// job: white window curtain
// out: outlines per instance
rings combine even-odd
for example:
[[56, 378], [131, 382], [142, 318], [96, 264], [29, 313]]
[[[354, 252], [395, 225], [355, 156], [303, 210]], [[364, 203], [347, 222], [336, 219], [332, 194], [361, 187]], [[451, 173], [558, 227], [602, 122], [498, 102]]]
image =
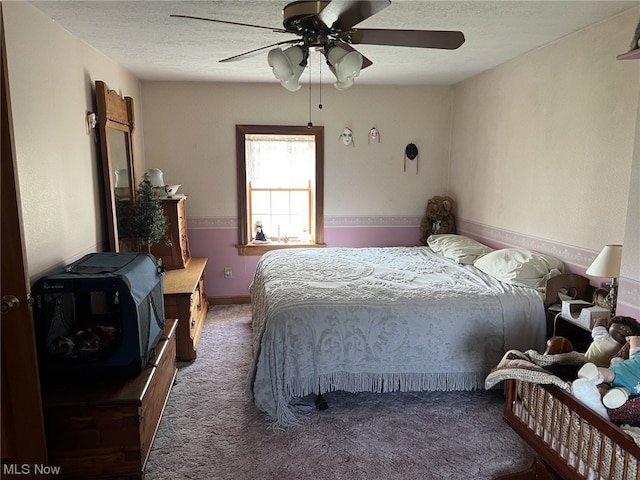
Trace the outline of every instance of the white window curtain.
[[253, 186], [257, 188], [302, 188], [307, 186], [309, 181], [315, 179], [315, 144], [313, 136], [301, 135], [297, 136], [291, 135], [246, 135], [246, 141], [245, 150], [247, 170], [247, 180], [252, 182]]

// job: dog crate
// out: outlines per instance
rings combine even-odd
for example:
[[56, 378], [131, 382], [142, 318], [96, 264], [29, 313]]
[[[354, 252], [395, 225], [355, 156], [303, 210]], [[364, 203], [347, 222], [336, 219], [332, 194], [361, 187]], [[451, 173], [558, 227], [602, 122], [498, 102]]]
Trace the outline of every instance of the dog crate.
[[32, 288], [33, 305], [37, 348], [42, 379], [63, 377], [69, 379], [75, 377], [122, 377], [138, 375], [147, 363], [162, 334], [164, 323], [164, 310], [162, 272], [152, 255], [137, 253], [92, 253], [56, 272], [39, 279]]

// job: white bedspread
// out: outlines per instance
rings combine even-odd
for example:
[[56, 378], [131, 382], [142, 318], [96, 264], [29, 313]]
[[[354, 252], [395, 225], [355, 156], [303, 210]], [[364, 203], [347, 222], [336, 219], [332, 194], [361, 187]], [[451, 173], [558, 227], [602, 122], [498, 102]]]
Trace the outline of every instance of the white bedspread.
[[387, 392], [394, 391], [467, 390], [483, 388], [485, 377], [508, 349], [540, 349], [544, 346], [545, 320], [542, 296], [537, 290], [504, 284], [472, 267], [460, 265], [433, 252], [427, 247], [388, 247], [384, 248], [355, 248], [293, 249], [273, 251], [263, 256], [258, 264], [251, 290], [253, 311], [254, 359], [248, 380], [247, 393], [275, 424], [282, 427], [297, 424], [298, 420], [290, 402], [294, 398], [333, 390]]

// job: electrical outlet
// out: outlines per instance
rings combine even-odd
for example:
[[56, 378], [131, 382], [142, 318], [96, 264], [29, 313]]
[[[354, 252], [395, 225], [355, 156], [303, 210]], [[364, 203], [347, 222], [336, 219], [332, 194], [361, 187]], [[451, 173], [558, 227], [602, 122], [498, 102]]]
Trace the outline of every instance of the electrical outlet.
[[227, 279], [229, 279], [233, 277], [232, 267], [225, 267], [224, 270], [224, 277]]

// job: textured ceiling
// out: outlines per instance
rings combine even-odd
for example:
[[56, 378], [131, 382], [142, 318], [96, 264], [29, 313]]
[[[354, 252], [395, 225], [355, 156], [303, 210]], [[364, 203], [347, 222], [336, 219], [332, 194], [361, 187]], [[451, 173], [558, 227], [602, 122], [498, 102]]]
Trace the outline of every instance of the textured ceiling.
[[[158, 80], [185, 80], [231, 82], [276, 82], [266, 61], [268, 49], [237, 62], [218, 63], [224, 58], [295, 37], [262, 29], [169, 17], [170, 14], [192, 15], [279, 28], [282, 24], [282, 8], [289, 2], [280, 0], [154, 1], [35, 1], [29, 2], [75, 35], [128, 69], [141, 79]], [[576, 31], [637, 6], [639, 1], [573, 1], [439, 1], [393, 0], [389, 7], [358, 25], [362, 28], [426, 29], [433, 30], [462, 30], [467, 40], [458, 50], [443, 50], [381, 46], [360, 45], [356, 48], [374, 64], [361, 72], [356, 83], [375, 85], [453, 84]], [[312, 72], [318, 72], [321, 55], [314, 52], [311, 61]], [[621, 52], [626, 50], [629, 45], [621, 45]], [[308, 78], [305, 71], [302, 81]]]

